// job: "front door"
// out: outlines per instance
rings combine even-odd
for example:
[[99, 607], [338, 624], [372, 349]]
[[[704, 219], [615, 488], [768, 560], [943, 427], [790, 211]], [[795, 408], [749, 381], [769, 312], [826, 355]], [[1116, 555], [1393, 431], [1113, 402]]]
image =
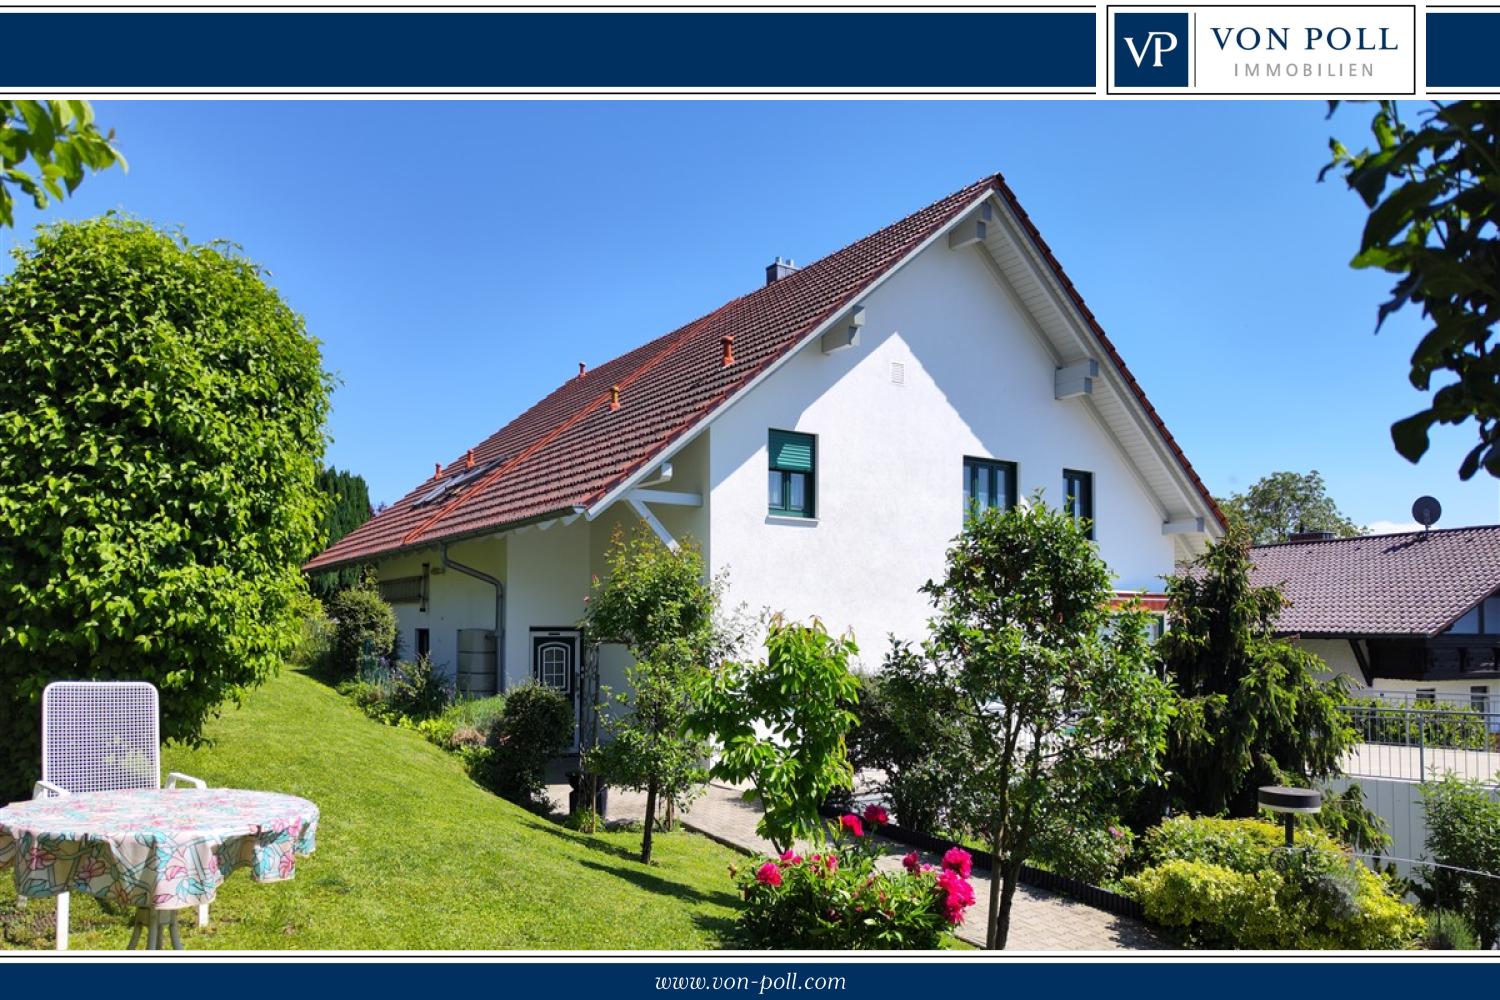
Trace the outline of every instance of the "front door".
[[578, 752], [578, 717], [580, 702], [579, 634], [576, 630], [558, 629], [532, 629], [531, 634], [533, 680], [539, 684], [556, 689], [568, 698], [573, 707], [574, 729], [568, 752]]

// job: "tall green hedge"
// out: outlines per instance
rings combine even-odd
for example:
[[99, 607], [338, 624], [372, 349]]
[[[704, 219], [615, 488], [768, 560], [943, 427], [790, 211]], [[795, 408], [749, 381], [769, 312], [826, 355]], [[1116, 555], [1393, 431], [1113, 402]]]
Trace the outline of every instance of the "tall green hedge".
[[0, 801], [24, 796], [39, 770], [39, 705], [42, 688], [53, 679], [145, 679], [161, 689], [163, 737], [193, 741], [217, 706], [271, 675], [298, 640], [298, 604], [307, 591], [298, 566], [314, 549], [325, 503], [314, 485], [323, 449], [330, 380], [302, 320], [264, 280], [260, 269], [225, 245], [196, 245], [132, 219], [111, 216], [41, 229], [32, 247], [15, 251], [16, 268], [0, 285], [0, 733]]

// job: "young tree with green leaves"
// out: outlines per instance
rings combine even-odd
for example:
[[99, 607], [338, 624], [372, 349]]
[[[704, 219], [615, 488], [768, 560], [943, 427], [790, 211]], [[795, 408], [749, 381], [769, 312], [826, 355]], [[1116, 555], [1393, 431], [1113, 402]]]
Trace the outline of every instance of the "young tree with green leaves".
[[[1406, 120], [1397, 101], [1379, 101], [1370, 126], [1376, 145], [1353, 154], [1339, 140], [1331, 140], [1332, 159], [1319, 178], [1336, 169], [1370, 209], [1352, 267], [1383, 270], [1397, 278], [1388, 299], [1378, 308], [1376, 330], [1393, 314], [1412, 305], [1430, 325], [1411, 355], [1409, 381], [1417, 390], [1431, 393], [1428, 407], [1391, 425], [1391, 436], [1399, 454], [1416, 463], [1429, 448], [1429, 434], [1435, 424], [1460, 425], [1473, 421], [1479, 440], [1460, 463], [1459, 475], [1467, 481], [1481, 468], [1500, 477], [1500, 383], [1495, 376], [1495, 349], [1491, 342], [1500, 310], [1500, 102], [1472, 100], [1431, 105], [1414, 124]], [[1434, 389], [1434, 378], [1450, 378]]]
[[730, 782], [750, 782], [745, 799], [760, 802], [764, 811], [756, 831], [784, 852], [798, 839], [817, 837], [824, 825], [818, 809], [832, 790], [851, 787], [853, 774], [847, 755], [846, 736], [858, 719], [852, 710], [857, 702], [859, 683], [848, 664], [858, 651], [852, 635], [832, 636], [817, 618], [805, 625], [776, 617], [768, 623], [765, 660], [750, 663], [732, 662], [699, 678], [695, 709], [689, 719], [690, 731], [714, 740], [720, 754], [711, 769], [712, 776]]
[[1243, 529], [1255, 544], [1272, 544], [1287, 541], [1291, 533], [1327, 531], [1338, 537], [1353, 537], [1363, 533], [1362, 529], [1341, 512], [1328, 494], [1321, 474], [1314, 470], [1308, 473], [1274, 472], [1260, 479], [1247, 490], [1218, 501], [1228, 520]]
[[113, 131], [103, 136], [96, 127], [90, 103], [80, 100], [0, 100], [0, 226], [15, 225], [12, 187], [31, 199], [36, 209], [45, 209], [52, 199], [60, 200], [74, 192], [89, 171], [100, 171], [117, 163], [126, 168], [124, 157], [113, 147]]
[[1342, 759], [1357, 737], [1341, 708], [1348, 699], [1341, 679], [1317, 680], [1325, 666], [1319, 658], [1276, 634], [1277, 620], [1286, 601], [1277, 588], [1252, 586], [1248, 538], [1238, 530], [1227, 537], [1211, 545], [1189, 570], [1167, 580], [1168, 615], [1172, 625], [1156, 646], [1166, 675], [1179, 695], [1180, 706], [1171, 730], [1165, 762], [1168, 775], [1164, 801], [1153, 801], [1141, 821], [1150, 826], [1165, 805], [1195, 814], [1249, 817], [1257, 815], [1256, 788], [1270, 784], [1308, 785], [1338, 776]]
[[686, 733], [694, 678], [705, 673], [734, 646], [717, 621], [721, 585], [707, 579], [699, 549], [688, 541], [671, 550], [652, 533], [642, 529], [631, 534], [615, 533], [607, 554], [607, 575], [594, 583], [582, 627], [591, 642], [624, 643], [635, 661], [626, 671], [626, 690], [615, 695], [621, 711], [610, 715], [599, 705], [607, 740], [586, 752], [585, 765], [611, 784], [646, 792], [646, 813], [641, 850], [641, 862], [650, 864], [657, 806], [661, 798], [682, 806], [708, 779], [703, 764], [710, 750], [705, 742]]
[[[317, 480], [318, 487], [328, 499], [320, 546], [325, 549], [369, 520], [373, 515], [367, 484], [361, 475], [331, 467], [320, 470]], [[326, 604], [339, 592], [358, 586], [362, 579], [363, 567], [351, 566], [338, 570], [310, 575], [309, 582], [313, 594]]]
[[1039, 495], [1013, 509], [976, 512], [948, 551], [944, 578], [924, 585], [936, 609], [921, 656], [894, 655], [886, 663], [930, 705], [959, 721], [959, 733], [938, 750], [955, 791], [952, 815], [960, 825], [982, 836], [998, 862], [988, 901], [987, 948], [1004, 948], [1021, 868], [1042, 829], [1115, 814], [1119, 795], [1136, 784], [1155, 779], [1173, 704], [1170, 691], [1153, 667], [1145, 613], [1136, 606], [1115, 610], [1111, 576], [1077, 519], [1043, 504]]
[[160, 689], [163, 738], [192, 741], [217, 707], [273, 674], [297, 643], [307, 590], [299, 565], [315, 551], [324, 504], [316, 487], [331, 381], [302, 319], [264, 281], [258, 266], [221, 246], [198, 245], [135, 220], [111, 217], [48, 227], [15, 255], [16, 267], [0, 284], [0, 672], [0, 800], [24, 797], [39, 766], [40, 691], [54, 678], [151, 680]]

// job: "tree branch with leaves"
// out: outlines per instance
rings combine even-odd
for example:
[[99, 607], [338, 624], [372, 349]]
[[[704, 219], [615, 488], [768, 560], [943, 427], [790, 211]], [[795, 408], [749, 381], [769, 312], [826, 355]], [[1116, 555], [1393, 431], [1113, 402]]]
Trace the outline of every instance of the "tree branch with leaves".
[[114, 133], [101, 134], [94, 123], [93, 110], [87, 101], [0, 100], [0, 226], [15, 226], [13, 189], [29, 199], [38, 210], [45, 209], [53, 199], [61, 200], [75, 191], [89, 171], [103, 170], [118, 163], [124, 169], [127, 163], [113, 145]]
[[[1430, 394], [1429, 406], [1391, 425], [1391, 435], [1398, 453], [1415, 463], [1428, 451], [1433, 426], [1473, 424], [1479, 440], [1459, 464], [1460, 478], [1469, 479], [1480, 469], [1500, 477], [1500, 358], [1491, 342], [1500, 310], [1500, 103], [1488, 101], [1435, 102], [1411, 124], [1396, 101], [1381, 101], [1370, 123], [1375, 145], [1353, 152], [1337, 139], [1330, 140], [1332, 157], [1319, 176], [1338, 170], [1370, 209], [1352, 267], [1383, 270], [1397, 277], [1387, 300], [1378, 307], [1376, 331], [1390, 316], [1410, 306], [1418, 309], [1430, 325], [1411, 355], [1409, 381], [1418, 390]], [[1453, 377], [1434, 389], [1435, 378]]]

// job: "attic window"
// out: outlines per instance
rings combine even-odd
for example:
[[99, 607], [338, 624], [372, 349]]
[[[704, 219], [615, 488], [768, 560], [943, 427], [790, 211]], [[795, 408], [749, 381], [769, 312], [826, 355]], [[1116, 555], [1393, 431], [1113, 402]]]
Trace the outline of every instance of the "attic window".
[[430, 490], [416, 501], [416, 506], [425, 506], [451, 495], [495, 467], [499, 461], [494, 461], [462, 470], [441, 480]]

